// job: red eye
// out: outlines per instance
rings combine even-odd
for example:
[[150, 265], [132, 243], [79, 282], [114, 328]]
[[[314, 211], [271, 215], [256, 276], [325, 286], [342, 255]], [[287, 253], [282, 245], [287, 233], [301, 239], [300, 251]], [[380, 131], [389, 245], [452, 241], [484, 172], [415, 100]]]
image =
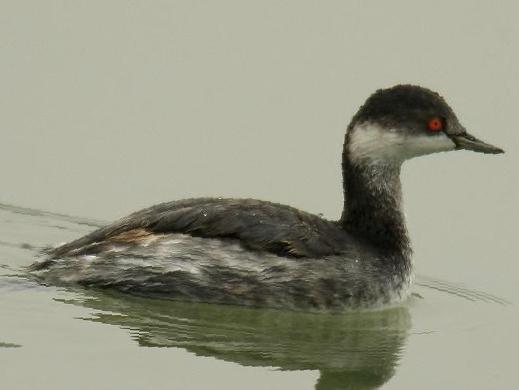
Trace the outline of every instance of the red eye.
[[434, 117], [430, 119], [427, 124], [429, 130], [434, 131], [441, 131], [443, 128], [443, 121], [440, 119], [442, 118]]

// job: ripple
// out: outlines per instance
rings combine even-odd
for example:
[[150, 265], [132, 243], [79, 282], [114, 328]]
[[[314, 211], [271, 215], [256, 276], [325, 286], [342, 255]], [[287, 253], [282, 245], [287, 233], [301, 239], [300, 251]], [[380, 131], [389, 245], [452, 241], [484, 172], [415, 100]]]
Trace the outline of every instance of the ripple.
[[21, 345], [12, 343], [0, 342], [0, 348], [17, 348], [21, 347]]
[[478, 301], [481, 302], [498, 304], [504, 306], [512, 305], [511, 302], [501, 297], [482, 291], [475, 289], [470, 289], [451, 282], [435, 278], [422, 275], [418, 275], [415, 281], [415, 285], [449, 294], [450, 295], [474, 302]]
[[66, 214], [56, 213], [29, 208], [22, 207], [6, 204], [0, 203], [0, 210], [6, 211], [8, 212], [36, 217], [49, 217], [54, 219], [73, 223], [83, 225], [94, 227], [100, 227], [106, 224], [105, 222], [93, 219], [80, 217], [72, 216]]

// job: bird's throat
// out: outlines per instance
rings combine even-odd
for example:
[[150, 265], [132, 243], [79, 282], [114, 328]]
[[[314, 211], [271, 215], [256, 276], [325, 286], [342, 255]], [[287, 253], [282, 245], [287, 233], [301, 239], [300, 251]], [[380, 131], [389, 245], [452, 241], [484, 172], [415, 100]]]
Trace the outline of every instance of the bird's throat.
[[341, 222], [344, 228], [349, 232], [385, 251], [406, 255], [411, 251], [402, 206], [402, 195], [400, 179], [401, 163], [372, 161], [353, 162], [349, 155], [347, 147], [345, 149], [342, 166], [343, 172], [344, 200], [344, 207]]

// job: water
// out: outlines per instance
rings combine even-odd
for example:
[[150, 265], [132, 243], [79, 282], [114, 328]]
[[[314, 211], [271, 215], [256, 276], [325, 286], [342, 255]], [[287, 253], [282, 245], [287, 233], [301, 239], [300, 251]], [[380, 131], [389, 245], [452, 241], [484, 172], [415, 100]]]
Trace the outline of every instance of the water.
[[433, 278], [419, 275], [410, 300], [400, 306], [381, 310], [353, 312], [341, 314], [317, 314], [231, 306], [177, 302], [131, 296], [115, 292], [79, 288], [67, 289], [40, 285], [23, 273], [23, 267], [29, 265], [42, 248], [77, 237], [99, 226], [102, 222], [0, 204], [0, 347], [1, 387], [8, 389], [44, 388], [55, 389], [151, 388], [156, 389], [316, 389], [435, 388], [505, 388], [514, 376], [515, 364], [510, 358], [517, 351], [511, 336], [516, 334], [518, 312], [514, 303], [502, 297]]
[[[426, 389], [517, 389], [517, 354], [519, 342], [517, 231], [519, 193], [517, 111], [519, 99], [518, 1], [445, 1], [423, 2], [283, 1], [107, 1], [57, 2], [1, 0], [0, 4], [1, 59], [0, 64], [0, 202], [103, 219], [95, 221], [6, 206], [0, 206], [0, 390], [125, 389], [227, 390], [343, 388]], [[418, 276], [412, 299], [401, 307], [388, 310], [332, 316], [157, 301], [83, 289], [70, 290], [38, 285], [21, 273], [42, 247], [74, 239], [104, 223], [159, 202], [199, 196], [250, 197], [287, 204], [329, 218], [338, 218], [342, 210], [340, 159], [345, 128], [355, 111], [374, 90], [400, 83], [420, 84], [442, 93], [471, 134], [507, 150], [505, 155], [485, 156], [467, 152], [444, 153], [409, 161], [402, 170], [404, 202]]]

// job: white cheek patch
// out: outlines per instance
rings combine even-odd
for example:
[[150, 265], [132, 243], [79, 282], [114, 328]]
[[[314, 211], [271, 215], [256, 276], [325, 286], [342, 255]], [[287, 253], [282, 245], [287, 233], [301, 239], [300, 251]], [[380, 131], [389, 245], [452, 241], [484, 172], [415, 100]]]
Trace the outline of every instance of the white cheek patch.
[[369, 123], [364, 123], [354, 127], [351, 131], [348, 146], [351, 158], [357, 161], [361, 160], [401, 162], [414, 157], [439, 152], [453, 150], [455, 149], [455, 145], [448, 136], [443, 133], [432, 135], [406, 135], [404, 131], [395, 129], [385, 129], [378, 125]]

